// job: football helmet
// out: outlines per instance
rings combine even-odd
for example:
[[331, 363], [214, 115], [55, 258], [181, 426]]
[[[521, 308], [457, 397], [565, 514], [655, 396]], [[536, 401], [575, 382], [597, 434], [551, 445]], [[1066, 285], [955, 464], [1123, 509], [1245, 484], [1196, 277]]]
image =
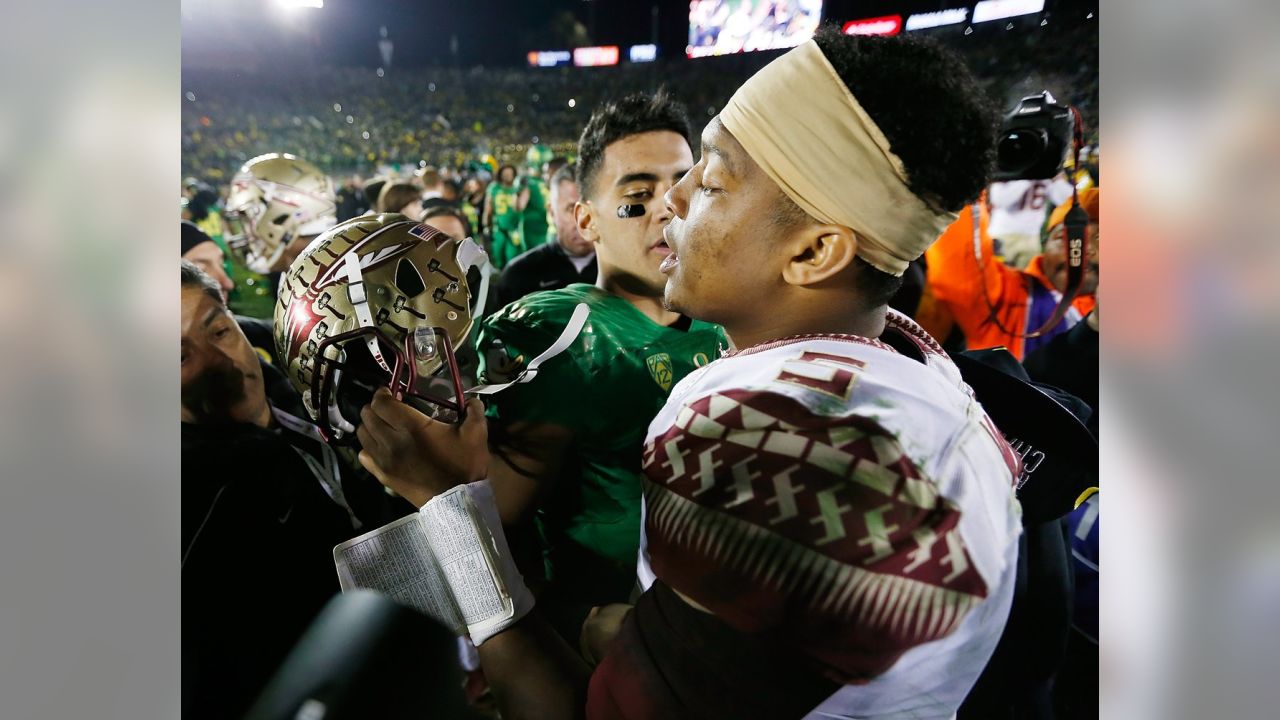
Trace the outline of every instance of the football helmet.
[[282, 276], [273, 320], [278, 360], [303, 399], [304, 406], [327, 440], [340, 443], [353, 441], [360, 411], [378, 387], [386, 387], [398, 398], [441, 420], [460, 421], [466, 405], [454, 350], [466, 340], [475, 319], [481, 317], [488, 286], [487, 255], [472, 239], [456, 240], [434, 228], [393, 213], [359, 216], [335, 226], [311, 241]]
[[226, 239], [229, 249], [252, 271], [264, 274], [283, 270], [282, 256], [289, 244], [299, 236], [317, 235], [336, 223], [336, 195], [331, 179], [313, 165], [290, 154], [273, 153], [252, 158], [244, 164], [233, 178], [224, 214], [227, 226]]

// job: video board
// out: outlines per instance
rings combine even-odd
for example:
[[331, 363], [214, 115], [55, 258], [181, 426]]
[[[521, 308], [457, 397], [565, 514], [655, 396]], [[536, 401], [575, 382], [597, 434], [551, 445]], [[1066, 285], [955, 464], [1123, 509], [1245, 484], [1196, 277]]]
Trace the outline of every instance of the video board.
[[812, 38], [819, 25], [823, 4], [822, 0], [691, 0], [690, 5], [689, 42], [686, 55], [691, 58], [794, 47]]

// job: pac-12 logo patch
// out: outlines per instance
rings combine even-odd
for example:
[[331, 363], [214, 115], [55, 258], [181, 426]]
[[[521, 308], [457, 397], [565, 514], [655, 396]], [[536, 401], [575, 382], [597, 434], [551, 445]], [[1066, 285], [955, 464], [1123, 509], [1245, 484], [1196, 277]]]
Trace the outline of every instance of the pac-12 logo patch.
[[665, 392], [669, 391], [672, 385], [674, 377], [673, 367], [670, 357], [667, 353], [660, 353], [649, 356], [646, 360], [646, 364], [651, 375], [655, 381]]

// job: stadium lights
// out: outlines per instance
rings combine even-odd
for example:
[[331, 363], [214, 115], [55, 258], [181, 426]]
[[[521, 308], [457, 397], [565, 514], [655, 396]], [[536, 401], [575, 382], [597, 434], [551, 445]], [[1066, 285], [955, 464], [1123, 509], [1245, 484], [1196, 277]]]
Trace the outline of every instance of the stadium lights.
[[875, 35], [890, 36], [899, 34], [903, 23], [900, 15], [893, 15], [849, 21], [843, 25], [843, 34], [852, 35]]
[[1038, 13], [1044, 10], [1045, 0], [982, 0], [975, 5], [971, 19], [974, 24], [990, 21]]
[[968, 18], [969, 8], [953, 8], [939, 11], [909, 15], [904, 25], [907, 32], [949, 25], [964, 23]]
[[324, 7], [324, 0], [276, 0], [281, 7], [288, 9], [303, 8], [320, 9]]

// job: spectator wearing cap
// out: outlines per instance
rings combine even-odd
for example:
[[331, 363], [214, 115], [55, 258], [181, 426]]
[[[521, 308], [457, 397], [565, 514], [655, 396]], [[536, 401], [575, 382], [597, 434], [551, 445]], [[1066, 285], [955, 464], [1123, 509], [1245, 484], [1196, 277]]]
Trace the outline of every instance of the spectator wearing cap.
[[225, 255], [221, 247], [207, 234], [190, 221], [182, 221], [181, 226], [181, 258], [193, 263], [216, 281], [225, 297], [234, 287], [234, 283], [226, 272], [225, 263]]
[[[1062, 321], [1036, 338], [1026, 338], [1051, 318], [1067, 285], [1066, 214], [1074, 202], [1069, 200], [1051, 213], [1041, 253], [1032, 258], [1025, 269], [1019, 270], [1003, 265], [994, 254], [993, 242], [987, 230], [988, 214], [979, 204], [961, 215], [926, 253], [928, 289], [917, 319], [935, 337], [947, 337], [952, 323], [963, 332], [969, 350], [1004, 346], [1021, 361], [1060, 334], [1069, 330], [1095, 310], [1098, 279], [1098, 255], [1100, 190], [1094, 187], [1079, 193], [1079, 200], [1089, 219], [1086, 233], [1088, 252], [1081, 288]], [[974, 252], [974, 216], [979, 220], [980, 258]]]

